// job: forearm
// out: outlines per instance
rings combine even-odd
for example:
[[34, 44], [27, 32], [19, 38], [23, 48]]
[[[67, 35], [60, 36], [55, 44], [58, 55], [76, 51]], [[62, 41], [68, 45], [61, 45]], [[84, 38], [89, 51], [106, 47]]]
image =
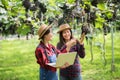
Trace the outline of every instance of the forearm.
[[77, 46], [77, 52], [80, 57], [83, 58], [85, 57], [85, 51], [84, 44], [79, 44], [79, 43], [75, 46]]

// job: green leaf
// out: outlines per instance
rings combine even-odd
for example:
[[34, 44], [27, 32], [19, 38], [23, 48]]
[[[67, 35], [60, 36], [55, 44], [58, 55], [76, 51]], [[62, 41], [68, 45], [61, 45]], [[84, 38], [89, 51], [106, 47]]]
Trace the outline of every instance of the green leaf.
[[97, 14], [99, 15], [95, 15], [97, 16], [95, 23], [95, 27], [98, 28], [102, 28], [103, 26], [104, 21], [105, 23], [105, 19], [100, 17], [102, 15]]
[[51, 6], [55, 6], [55, 0], [48, 0], [49, 5]]
[[97, 7], [101, 10], [106, 10], [105, 3], [100, 3], [96, 5], [98, 6]]
[[1, 1], [5, 8], [6, 10], [8, 7], [8, 0], [1, 0]]
[[95, 27], [98, 28], [102, 28], [103, 27], [103, 23], [98, 21], [95, 21]]
[[105, 19], [101, 17], [99, 16], [101, 15], [97, 15], [96, 21], [103, 23], [105, 22]]
[[106, 13], [107, 18], [110, 19], [113, 17], [113, 13], [110, 11]]
[[18, 33], [22, 35], [26, 35], [29, 31], [30, 33], [30, 27], [28, 25], [24, 24], [22, 24], [22, 25], [18, 27], [17, 32]]
[[74, 0], [66, 0], [69, 2], [67, 3], [73, 4], [74, 2]]

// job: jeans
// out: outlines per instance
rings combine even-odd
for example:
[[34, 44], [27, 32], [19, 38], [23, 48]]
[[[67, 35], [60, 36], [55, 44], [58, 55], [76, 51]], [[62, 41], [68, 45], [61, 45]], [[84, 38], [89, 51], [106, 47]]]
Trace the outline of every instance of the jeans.
[[40, 68], [39, 73], [40, 71], [39, 79], [42, 80], [58, 80], [58, 76], [57, 73], [49, 70], [43, 69], [45, 68]]
[[82, 78], [80, 74], [79, 76], [75, 77], [70, 77], [60, 76], [60, 80], [82, 80]]

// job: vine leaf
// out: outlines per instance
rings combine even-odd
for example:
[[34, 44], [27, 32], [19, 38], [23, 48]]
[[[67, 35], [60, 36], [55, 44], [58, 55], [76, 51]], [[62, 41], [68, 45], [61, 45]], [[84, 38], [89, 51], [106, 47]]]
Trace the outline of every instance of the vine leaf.
[[98, 28], [102, 28], [103, 24], [105, 21], [105, 19], [100, 17], [101, 16], [97, 16], [95, 23], [95, 27]]
[[96, 5], [98, 6], [97, 7], [101, 10], [106, 10], [105, 3], [100, 3]]

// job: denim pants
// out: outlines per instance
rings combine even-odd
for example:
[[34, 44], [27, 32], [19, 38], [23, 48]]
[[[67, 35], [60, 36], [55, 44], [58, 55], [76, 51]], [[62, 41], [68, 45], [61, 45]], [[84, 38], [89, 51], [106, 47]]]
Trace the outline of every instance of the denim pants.
[[41, 77], [38, 79], [43, 80], [58, 80], [58, 77], [57, 72], [52, 72], [54, 71], [47, 70], [43, 68], [40, 68], [40, 73], [39, 77]]
[[75, 77], [70, 77], [60, 76], [60, 80], [82, 80], [82, 78], [80, 74], [79, 76]]
[[[44, 68], [41, 67], [40, 70], [40, 80], [58, 80], [58, 76], [56, 71], [54, 72], [50, 70], [48, 70]], [[48, 58], [50, 62], [50, 63], [55, 62], [56, 62], [56, 55], [54, 53], [52, 56], [48, 56]]]

